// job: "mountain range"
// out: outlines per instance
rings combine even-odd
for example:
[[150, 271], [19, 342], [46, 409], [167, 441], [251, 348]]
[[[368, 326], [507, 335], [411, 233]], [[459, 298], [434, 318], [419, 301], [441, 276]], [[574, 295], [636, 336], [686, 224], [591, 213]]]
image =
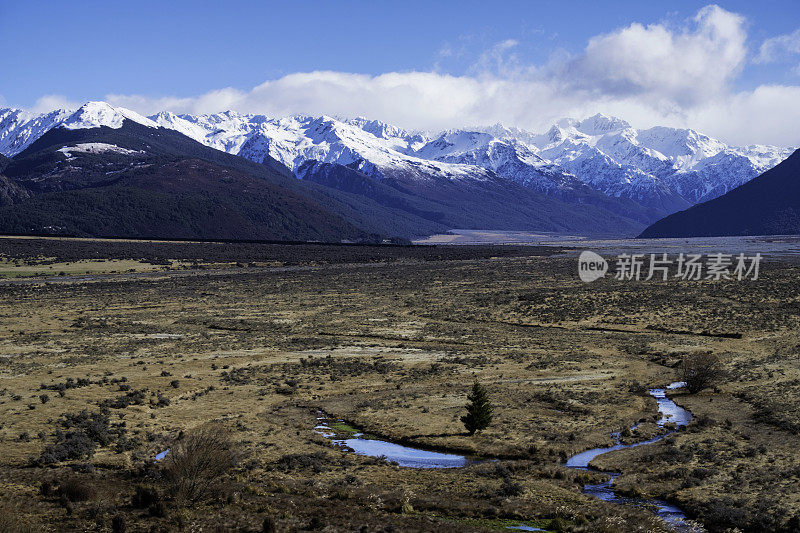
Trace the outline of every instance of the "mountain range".
[[[375, 120], [301, 116], [278, 118], [229, 112], [207, 115], [176, 115], [165, 111], [149, 117], [101, 102], [89, 102], [76, 111], [61, 110], [39, 115], [13, 109], [0, 109], [0, 192], [0, 232], [62, 232], [86, 234], [186, 237], [263, 238], [330, 240], [422, 235], [454, 228], [486, 228], [568, 232], [599, 235], [634, 235], [660, 218], [724, 194], [783, 161], [793, 150], [769, 146], [732, 147], [692, 130], [661, 127], [638, 130], [619, 118], [596, 115], [584, 120], [561, 120], [542, 135], [500, 126], [430, 133], [409, 131]], [[116, 224], [108, 212], [78, 224], [81, 215], [64, 207], [87, 209], [106, 186], [139, 198], [128, 207], [115, 205], [114, 209], [144, 209], [145, 197], [156, 193], [171, 197], [151, 227]], [[188, 201], [188, 195], [196, 199], [180, 223], [170, 227], [167, 205]], [[313, 204], [318, 208], [317, 227], [305, 227], [303, 211]], [[226, 186], [221, 176], [235, 172], [235, 185]], [[215, 206], [196, 209], [199, 196]], [[252, 198], [256, 188], [261, 200]]]
[[734, 148], [693, 130], [661, 127], [637, 130], [621, 119], [599, 115], [580, 121], [569, 119], [560, 121], [544, 134], [533, 134], [519, 129], [496, 126], [472, 130], [450, 130], [433, 135], [409, 132], [382, 122], [364, 119], [340, 120], [329, 117], [294, 117], [274, 119], [259, 115], [243, 115], [231, 112], [209, 115], [179, 115], [163, 112], [149, 118], [160, 125], [179, 131], [204, 144], [257, 161], [267, 153], [295, 171], [307, 159], [358, 166], [359, 170], [378, 178], [412, 172], [424, 165], [426, 174], [467, 175], [487, 170], [546, 194], [570, 198], [590, 189], [612, 197], [629, 199], [653, 210], [656, 218], [721, 195], [772, 167], [787, 157], [794, 149], [758, 145]]

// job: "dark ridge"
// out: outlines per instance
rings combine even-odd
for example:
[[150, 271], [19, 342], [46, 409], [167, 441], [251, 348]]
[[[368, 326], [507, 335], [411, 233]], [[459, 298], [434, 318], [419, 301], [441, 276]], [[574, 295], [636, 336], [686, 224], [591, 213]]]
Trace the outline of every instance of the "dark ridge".
[[791, 156], [777, 166], [748, 182], [715, 199], [695, 206], [667, 217], [650, 226], [640, 234], [638, 238], [661, 238], [762, 235], [787, 235], [800, 233], [800, 151], [795, 151]]
[[[325, 241], [356, 240], [374, 240], [379, 237], [426, 235], [444, 230], [443, 226], [416, 219], [406, 213], [388, 209], [366, 198], [296, 179], [286, 167], [271, 158], [260, 164], [207, 147], [175, 131], [162, 128], [151, 128], [126, 120], [120, 129], [104, 127], [80, 130], [52, 129], [12, 160], [5, 174], [16, 184], [30, 191], [34, 198], [23, 202], [12, 201], [13, 207], [0, 211], [0, 230], [4, 233], [37, 233], [85, 236], [159, 238]], [[89, 142], [100, 142], [136, 151], [133, 155], [108, 152], [96, 154], [74, 152], [70, 159], [58, 151], [61, 147]], [[149, 227], [133, 224], [137, 217], [133, 207], [140, 209], [149, 201], [154, 212]], [[176, 171], [188, 159], [203, 167], [193, 173], [193, 183]]]

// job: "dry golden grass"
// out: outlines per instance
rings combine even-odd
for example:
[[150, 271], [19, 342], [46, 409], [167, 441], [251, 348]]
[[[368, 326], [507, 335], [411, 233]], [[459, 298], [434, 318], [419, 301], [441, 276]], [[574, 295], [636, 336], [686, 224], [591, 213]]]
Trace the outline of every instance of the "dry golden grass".
[[[621, 489], [678, 500], [691, 512], [723, 524], [724, 498], [736, 496], [745, 502], [748, 524], [772, 515], [774, 524], [786, 525], [800, 510], [796, 433], [780, 421], [794, 416], [788, 404], [773, 419], [755, 411], [777, 382], [781, 392], [797, 392], [798, 267], [772, 264], [757, 283], [658, 282], [636, 284], [606, 280], [585, 286], [574, 277], [572, 258], [508, 258], [497, 259], [333, 265], [291, 270], [260, 267], [201, 271], [189, 276], [171, 272], [149, 278], [117, 276], [65, 283], [5, 283], [0, 289], [0, 442], [3, 492], [10, 500], [25, 495], [33, 501], [27, 513], [53, 530], [86, 528], [90, 522], [109, 529], [114, 508], [139, 528], [219, 527], [258, 530], [266, 514], [274, 517], [280, 529], [329, 526], [335, 530], [375, 530], [386, 525], [409, 530], [501, 530], [506, 519], [586, 530], [600, 529], [610, 516], [622, 531], [663, 527], [645, 511], [596, 501], [579, 492], [587, 474], [566, 469], [562, 460], [577, 451], [613, 443], [609, 435], [642, 419], [639, 436], [655, 435], [655, 401], [640, 390], [674, 381], [678, 364], [686, 354], [709, 351], [718, 355], [731, 374], [717, 389], [678, 399], [704, 422], [656, 445], [604, 456], [598, 464], [626, 473], [617, 481]], [[194, 506], [152, 513], [129, 505], [136, 484], [159, 486], [158, 477], [146, 477], [156, 453], [169, 447], [179, 435], [212, 421], [225, 425], [248, 455], [217, 495]], [[124, 428], [126, 447], [115, 437], [88, 460], [95, 470], [78, 469], [98, 486], [98, 501], [76, 504], [70, 514], [54, 499], [37, 495], [42, 477], [63, 475], [66, 466], [28, 467], [52, 443], [63, 414], [99, 410], [106, 404], [112, 428]], [[341, 451], [312, 431], [319, 409], [392, 440], [504, 459], [454, 470], [408, 470]], [[469, 388], [475, 378], [487, 386], [496, 408], [493, 426], [476, 436], [467, 436], [459, 420]], [[775, 496], [766, 510], [756, 497], [765, 491]], [[131, 405], [119, 404], [120, 398], [142, 390]], [[742, 339], [710, 336], [702, 333], [741, 333]], [[84, 386], [56, 390], [69, 379]], [[507, 478], [520, 487], [506, 494]]]

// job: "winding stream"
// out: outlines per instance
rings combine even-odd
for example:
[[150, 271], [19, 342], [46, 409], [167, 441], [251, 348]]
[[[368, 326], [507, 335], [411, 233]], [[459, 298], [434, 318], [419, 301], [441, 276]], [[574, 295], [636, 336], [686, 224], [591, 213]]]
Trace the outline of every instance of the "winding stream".
[[332, 439], [332, 444], [351, 450], [356, 454], [374, 457], [382, 457], [389, 461], [396, 462], [399, 466], [417, 468], [453, 468], [462, 467], [477, 462], [462, 455], [431, 451], [405, 446], [391, 442], [370, 437], [360, 432], [353, 432], [346, 438], [341, 438], [341, 432], [337, 432], [332, 426], [330, 419], [320, 415], [315, 431], [325, 437]]
[[[586, 484], [583, 489], [584, 493], [612, 503], [623, 504], [631, 504], [650, 509], [658, 516], [670, 524], [679, 532], [694, 532], [699, 530], [697, 525], [688, 521], [682, 510], [676, 506], [662, 500], [639, 498], [630, 498], [617, 495], [612, 487], [614, 480], [621, 474], [617, 472], [610, 473], [605, 472], [609, 477], [608, 481], [598, 484]], [[664, 428], [668, 424], [673, 424], [677, 427], [687, 426], [693, 417], [691, 413], [676, 404], [666, 396], [666, 390], [675, 389], [685, 386], [684, 382], [675, 382], [662, 389], [649, 389], [649, 394], [656, 399], [661, 417], [657, 422], [658, 427]], [[570, 468], [598, 471], [590, 466], [591, 461], [600, 456], [613, 451], [651, 444], [660, 441], [675, 432], [673, 430], [644, 441], [628, 444], [620, 443], [620, 433], [611, 434], [617, 443], [613, 446], [588, 450], [575, 455], [568, 459], [566, 466]], [[636, 429], [636, 425], [630, 429]]]
[[[452, 468], [463, 467], [479, 461], [461, 455], [424, 450], [374, 438], [346, 425], [340, 420], [336, 421], [325, 416], [318, 416], [314, 431], [323, 436], [332, 440], [333, 444], [351, 451], [356, 454], [374, 457], [382, 457], [403, 467], [420, 468]], [[617, 472], [603, 472], [609, 476], [609, 481], [597, 484], [586, 484], [583, 489], [584, 493], [612, 503], [634, 505], [650, 509], [658, 516], [668, 523], [677, 531], [683, 533], [702, 531], [696, 524], [688, 521], [683, 511], [676, 506], [658, 499], [630, 498], [617, 495], [612, 487], [614, 480], [621, 474]], [[649, 394], [656, 399], [661, 417], [656, 423], [661, 429], [672, 423], [677, 428], [687, 426], [693, 418], [691, 413], [676, 404], [666, 396], [666, 391], [683, 387], [685, 383], [675, 382], [662, 389], [649, 389]], [[584, 451], [569, 458], [566, 464], [568, 468], [596, 471], [590, 464], [595, 458], [613, 451], [647, 445], [660, 441], [676, 431], [672, 430], [647, 440], [629, 444], [622, 444], [619, 433], [611, 434], [616, 443], [612, 446]], [[524, 530], [537, 530], [528, 526], [517, 526]], [[638, 423], [630, 429], [637, 429]]]

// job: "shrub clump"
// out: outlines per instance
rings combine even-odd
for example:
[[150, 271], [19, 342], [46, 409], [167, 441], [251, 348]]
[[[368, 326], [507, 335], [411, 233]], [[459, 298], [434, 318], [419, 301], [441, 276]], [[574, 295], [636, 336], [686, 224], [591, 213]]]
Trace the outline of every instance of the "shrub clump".
[[166, 457], [164, 463], [164, 473], [173, 495], [181, 501], [196, 502], [212, 494], [222, 480], [235, 466], [240, 458], [240, 452], [232, 440], [229, 431], [220, 425], [213, 424], [198, 429], [185, 435], [170, 447], [170, 452]]
[[61, 481], [58, 486], [57, 493], [60, 497], [72, 502], [87, 501], [96, 498], [97, 494], [93, 485], [89, 482], [76, 476], [73, 476]]
[[59, 427], [55, 433], [55, 442], [47, 446], [38, 459], [39, 464], [51, 464], [69, 460], [80, 460], [90, 458], [98, 446], [106, 446], [119, 437], [124, 429], [111, 430], [108, 412], [91, 412], [84, 410], [78, 413], [66, 413], [58, 422]]
[[316, 473], [324, 472], [330, 468], [330, 457], [324, 452], [319, 452], [307, 453], [287, 454], [278, 459], [276, 466], [277, 469], [285, 472], [297, 470], [310, 470]]
[[101, 405], [104, 407], [116, 409], [124, 409], [131, 405], [141, 405], [145, 403], [147, 389], [139, 389], [128, 391], [124, 394], [116, 397], [117, 398], [104, 400]]
[[711, 353], [699, 353], [690, 356], [683, 360], [681, 371], [682, 379], [686, 384], [687, 390], [692, 394], [697, 393], [715, 384], [723, 375], [723, 367], [718, 357]]

